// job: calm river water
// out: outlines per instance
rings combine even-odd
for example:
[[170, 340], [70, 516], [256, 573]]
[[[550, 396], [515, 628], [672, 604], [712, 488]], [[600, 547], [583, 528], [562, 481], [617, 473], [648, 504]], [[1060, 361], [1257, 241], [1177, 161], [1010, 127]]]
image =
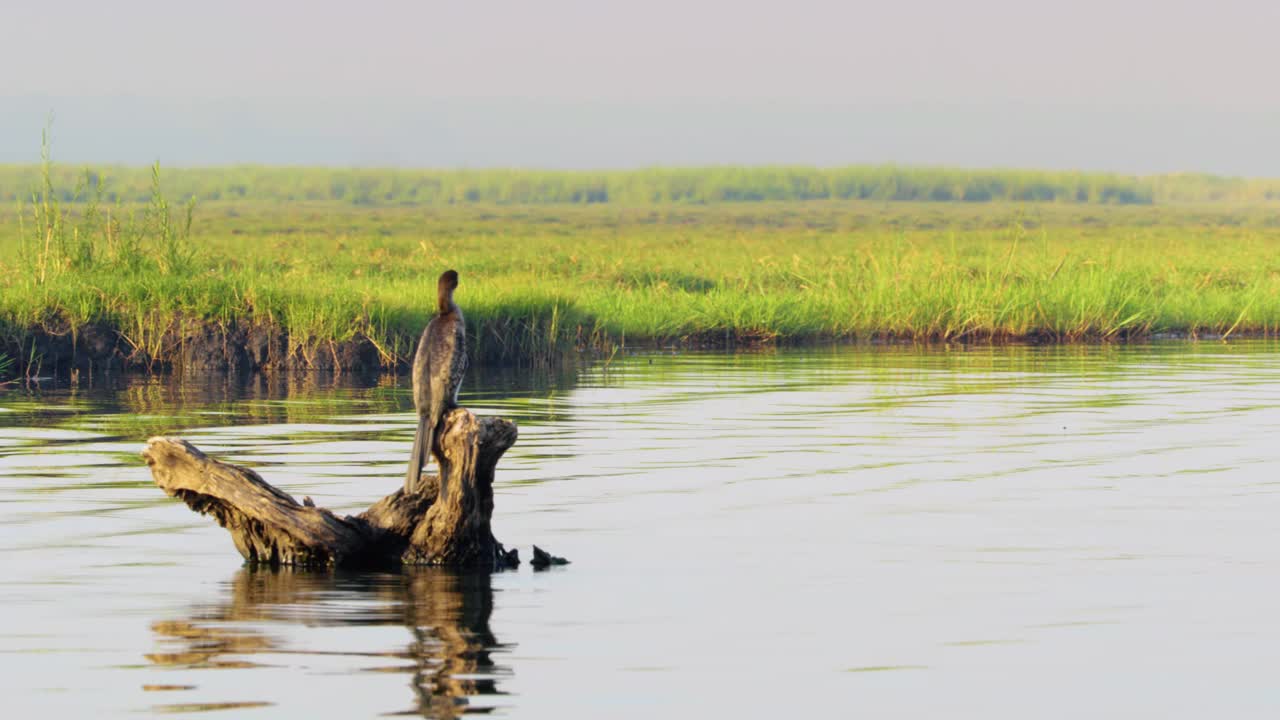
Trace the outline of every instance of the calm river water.
[[411, 439], [411, 401], [405, 377], [367, 381], [309, 377], [240, 383], [136, 378], [93, 389], [0, 389], [0, 683], [5, 717], [92, 717], [206, 711], [221, 718], [451, 716], [478, 711], [533, 718], [862, 716], [882, 718], [1275, 717], [1280, 710], [1280, 482], [1280, 347], [1255, 343], [939, 350], [852, 348], [742, 355], [658, 355], [623, 358], [573, 377], [528, 379], [503, 374], [470, 374], [462, 402], [477, 412], [515, 418], [522, 434], [497, 471], [494, 530], [509, 547], [539, 544], [574, 561], [562, 568], [461, 576], [432, 569], [389, 575], [244, 570], [225, 531], [157, 491], [137, 454], [149, 434], [180, 434], [221, 459], [253, 466], [270, 482], [336, 510], [355, 513], [399, 484]]

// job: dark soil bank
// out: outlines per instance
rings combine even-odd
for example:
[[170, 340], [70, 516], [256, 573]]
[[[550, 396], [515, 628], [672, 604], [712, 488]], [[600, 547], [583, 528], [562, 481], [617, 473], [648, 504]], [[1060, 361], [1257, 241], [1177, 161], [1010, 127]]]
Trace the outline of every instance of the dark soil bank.
[[[109, 323], [95, 322], [73, 327], [64, 322], [23, 329], [5, 328], [0, 334], [0, 353], [14, 360], [14, 374], [60, 375], [123, 371], [252, 373], [257, 371], [306, 370], [353, 372], [406, 370], [412, 358], [380, 352], [377, 345], [364, 335], [343, 341], [290, 337], [289, 331], [276, 325], [235, 321], [228, 323], [175, 318], [161, 335], [136, 343]], [[1033, 332], [1018, 336], [977, 335], [962, 337], [880, 335], [862, 339], [825, 337], [795, 338], [705, 333], [678, 338], [627, 343], [628, 350], [737, 350], [779, 346], [863, 343], [872, 345], [1013, 344], [1113, 343], [1179, 340], [1226, 340], [1220, 333], [1184, 332], [1092, 334], [1072, 338], [1047, 332]], [[567, 347], [547, 355], [527, 355], [495, 342], [480, 348], [468, 342], [468, 351], [474, 364], [493, 366], [557, 366], [574, 363], [577, 356], [607, 357], [622, 347], [610, 345]], [[1273, 337], [1270, 333], [1241, 331], [1230, 336], [1237, 339]]]
[[237, 373], [264, 370], [362, 370], [391, 369], [403, 364], [395, 358], [384, 358], [372, 342], [363, 337], [343, 342], [306, 340], [292, 342], [287, 331], [276, 326], [186, 321], [176, 322], [158, 339], [144, 348], [138, 347], [117, 330], [103, 323], [91, 323], [74, 328], [67, 326], [39, 327], [20, 332], [9, 332], [0, 342], [0, 351], [14, 359], [18, 373], [63, 374], [71, 372], [112, 372], [129, 370], [198, 372], [217, 371]]

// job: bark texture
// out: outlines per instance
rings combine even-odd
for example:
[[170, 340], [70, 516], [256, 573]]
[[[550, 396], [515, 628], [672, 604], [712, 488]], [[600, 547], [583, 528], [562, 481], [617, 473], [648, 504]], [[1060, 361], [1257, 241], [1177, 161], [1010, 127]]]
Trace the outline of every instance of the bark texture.
[[518, 565], [515, 550], [508, 552], [493, 536], [490, 522], [493, 509], [492, 484], [497, 461], [517, 440], [516, 424], [501, 418], [478, 418], [462, 407], [447, 413], [441, 438], [443, 484], [437, 476], [423, 476], [415, 493], [397, 490], [357, 516], [340, 516], [306, 502], [302, 503], [266, 482], [255, 471], [215, 460], [181, 438], [157, 437], [150, 439], [142, 454], [158, 487], [200, 513], [210, 515], [231, 534], [235, 546], [249, 564], [319, 567], [384, 567], [400, 565], [436, 565], [461, 568], [498, 568]]

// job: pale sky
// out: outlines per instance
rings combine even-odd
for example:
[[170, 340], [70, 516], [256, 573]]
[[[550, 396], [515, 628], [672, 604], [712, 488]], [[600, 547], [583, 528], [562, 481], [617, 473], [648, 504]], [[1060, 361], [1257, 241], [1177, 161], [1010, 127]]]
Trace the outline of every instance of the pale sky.
[[227, 0], [202, 3], [152, 0], [5, 2], [0, 8], [0, 163], [38, 158], [40, 126], [54, 112], [55, 157], [67, 162], [188, 165], [250, 162], [343, 165], [600, 167], [745, 163], [853, 164], [884, 163], [1098, 169], [1132, 172], [1191, 171], [1280, 176], [1280, 87], [1273, 75], [1280, 66], [1280, 3], [1257, 0], [1051, 0], [779, 1], [667, 0], [622, 3], [597, 0], [378, 1]]

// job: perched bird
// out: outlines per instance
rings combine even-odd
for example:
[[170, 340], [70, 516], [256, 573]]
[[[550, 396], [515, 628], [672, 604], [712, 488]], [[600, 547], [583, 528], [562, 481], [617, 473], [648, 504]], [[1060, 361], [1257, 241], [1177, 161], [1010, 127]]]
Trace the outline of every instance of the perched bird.
[[[438, 279], [438, 313], [428, 324], [421, 337], [415, 356], [412, 373], [413, 392], [418, 421], [410, 460], [405, 480], [405, 492], [412, 493], [417, 491], [422, 470], [426, 464], [428, 455], [437, 453], [437, 436], [445, 413], [458, 406], [457, 397], [466, 367], [464, 319], [452, 297], [458, 285], [458, 274], [453, 270], [448, 270]], [[446, 493], [445, 479], [441, 473], [440, 497], [444, 497]]]

